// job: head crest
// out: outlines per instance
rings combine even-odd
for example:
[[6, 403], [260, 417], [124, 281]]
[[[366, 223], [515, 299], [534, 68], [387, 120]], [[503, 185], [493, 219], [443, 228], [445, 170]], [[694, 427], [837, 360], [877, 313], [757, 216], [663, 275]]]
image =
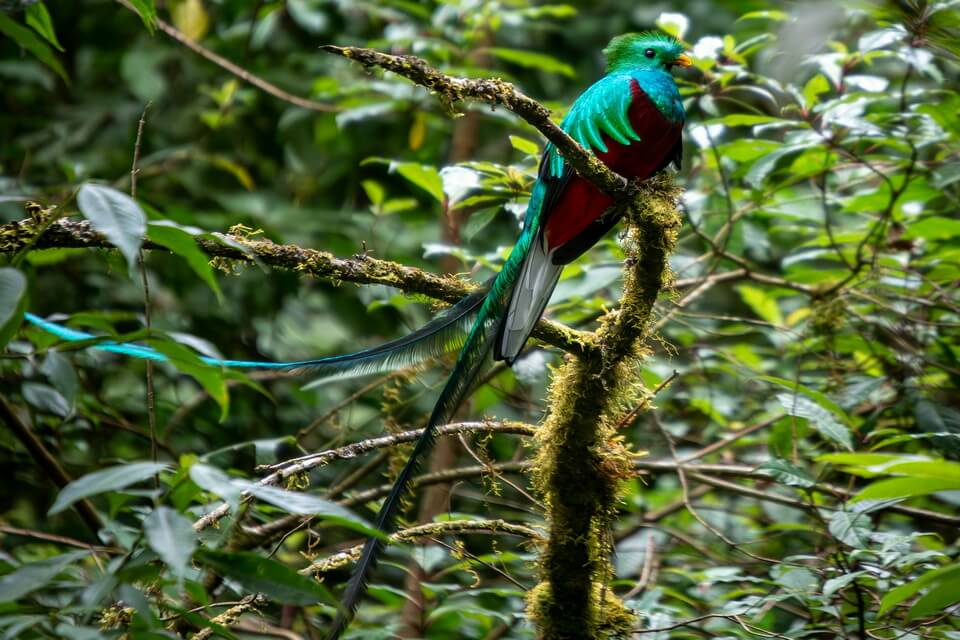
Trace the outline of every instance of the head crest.
[[630, 33], [614, 37], [603, 51], [606, 58], [608, 72], [620, 66], [634, 64], [643, 61], [643, 53], [648, 49], [652, 49], [676, 56], [683, 52], [684, 46], [678, 39], [664, 32], [658, 30]]

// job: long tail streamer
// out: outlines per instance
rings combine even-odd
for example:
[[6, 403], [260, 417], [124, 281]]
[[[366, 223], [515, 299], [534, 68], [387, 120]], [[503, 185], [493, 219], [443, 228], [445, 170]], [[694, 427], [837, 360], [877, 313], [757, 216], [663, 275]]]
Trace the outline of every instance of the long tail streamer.
[[[476, 312], [483, 302], [486, 291], [480, 290], [465, 297], [418, 330], [402, 338], [365, 350], [349, 354], [324, 358], [285, 362], [233, 360], [208, 357], [200, 358], [209, 365], [234, 368], [281, 370], [314, 375], [319, 379], [347, 378], [394, 370], [413, 365], [456, 350], [463, 344]], [[107, 341], [90, 346], [90, 349], [114, 353], [145, 360], [168, 361], [167, 356], [148, 346]], [[66, 342], [86, 341], [98, 337], [44, 319], [28, 312], [24, 317], [31, 323]]]

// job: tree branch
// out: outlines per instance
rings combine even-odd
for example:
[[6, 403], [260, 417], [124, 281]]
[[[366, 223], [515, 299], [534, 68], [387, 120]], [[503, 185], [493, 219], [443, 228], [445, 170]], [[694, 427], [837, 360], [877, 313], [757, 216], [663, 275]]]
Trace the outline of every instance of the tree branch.
[[545, 107], [516, 89], [512, 84], [496, 78], [467, 79], [445, 75], [420, 58], [408, 55], [391, 55], [367, 48], [326, 45], [320, 49], [358, 62], [367, 67], [378, 67], [395, 73], [437, 94], [441, 102], [448, 110], [453, 111], [453, 104], [469, 99], [487, 103], [493, 106], [503, 105], [540, 131], [555, 147], [580, 176], [594, 184], [597, 188], [618, 200], [631, 200], [637, 191], [628, 180], [612, 171], [592, 153], [586, 149], [560, 128], [551, 118], [551, 112]]
[[[360, 254], [347, 258], [339, 258], [327, 252], [291, 245], [280, 245], [264, 239], [255, 240], [236, 235], [213, 233], [213, 239], [196, 238], [199, 248], [210, 257], [250, 263], [257, 262], [274, 267], [291, 270], [335, 283], [378, 284], [390, 286], [409, 294], [417, 294], [453, 304], [476, 288], [473, 284], [453, 277], [441, 276], [416, 268]], [[88, 221], [57, 219], [44, 228], [45, 221], [38, 219], [25, 219], [0, 225], [0, 254], [14, 254], [22, 249], [81, 248], [114, 249], [113, 245], [93, 229]], [[547, 344], [575, 354], [587, 353], [595, 349], [593, 334], [579, 331], [549, 320], [541, 320], [532, 335]], [[166, 247], [146, 239], [142, 247], [148, 250], [169, 251]]]
[[[544, 538], [541, 533], [527, 526], [512, 524], [500, 519], [494, 520], [463, 520], [428, 523], [405, 529], [390, 535], [391, 542], [398, 542], [420, 538], [452, 534], [498, 534], [519, 536], [532, 540], [539, 541]], [[313, 563], [309, 566], [300, 570], [301, 574], [319, 575], [357, 560], [360, 556], [363, 545], [356, 545], [346, 550]]]
[[[413, 430], [367, 440], [335, 449], [313, 454], [267, 467], [274, 472], [258, 481], [262, 485], [278, 485], [292, 476], [326, 464], [335, 459], [348, 459], [373, 450], [413, 441], [419, 437], [421, 430]], [[536, 430], [532, 426], [514, 422], [472, 422], [470, 423], [455, 423], [441, 426], [437, 430], [437, 437], [467, 432], [502, 433], [511, 433], [530, 436]], [[212, 525], [228, 514], [230, 510], [229, 504], [225, 503], [194, 522], [194, 530], [200, 531]], [[245, 492], [241, 497], [250, 500], [250, 495]]]

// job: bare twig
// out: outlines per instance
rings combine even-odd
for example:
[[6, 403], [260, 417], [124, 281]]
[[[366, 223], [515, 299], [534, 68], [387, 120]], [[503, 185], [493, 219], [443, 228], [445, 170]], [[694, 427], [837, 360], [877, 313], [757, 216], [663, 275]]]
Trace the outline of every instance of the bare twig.
[[[158, 29], [207, 60], [227, 71], [238, 78], [283, 101], [305, 109], [322, 112], [333, 112], [341, 110], [336, 106], [323, 103], [297, 96], [281, 89], [275, 85], [241, 67], [204, 47], [178, 30], [172, 25], [156, 17], [155, 22]], [[116, 0], [122, 5], [133, 12], [137, 13], [136, 9], [126, 0]]]

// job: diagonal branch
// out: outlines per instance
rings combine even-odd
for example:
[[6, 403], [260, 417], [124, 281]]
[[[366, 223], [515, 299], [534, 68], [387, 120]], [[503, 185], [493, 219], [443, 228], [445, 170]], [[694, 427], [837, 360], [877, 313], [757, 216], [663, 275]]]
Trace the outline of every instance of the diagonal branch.
[[554, 145], [564, 158], [580, 175], [606, 193], [619, 200], [631, 199], [636, 191], [628, 180], [609, 169], [605, 164], [566, 133], [551, 118], [551, 111], [515, 88], [512, 84], [496, 78], [469, 79], [449, 76], [432, 67], [423, 59], [408, 55], [391, 55], [367, 48], [326, 45], [320, 49], [358, 62], [367, 67], [378, 67], [395, 73], [437, 94], [443, 105], [452, 111], [454, 103], [470, 99], [487, 103], [494, 106], [502, 105], [536, 128]]

